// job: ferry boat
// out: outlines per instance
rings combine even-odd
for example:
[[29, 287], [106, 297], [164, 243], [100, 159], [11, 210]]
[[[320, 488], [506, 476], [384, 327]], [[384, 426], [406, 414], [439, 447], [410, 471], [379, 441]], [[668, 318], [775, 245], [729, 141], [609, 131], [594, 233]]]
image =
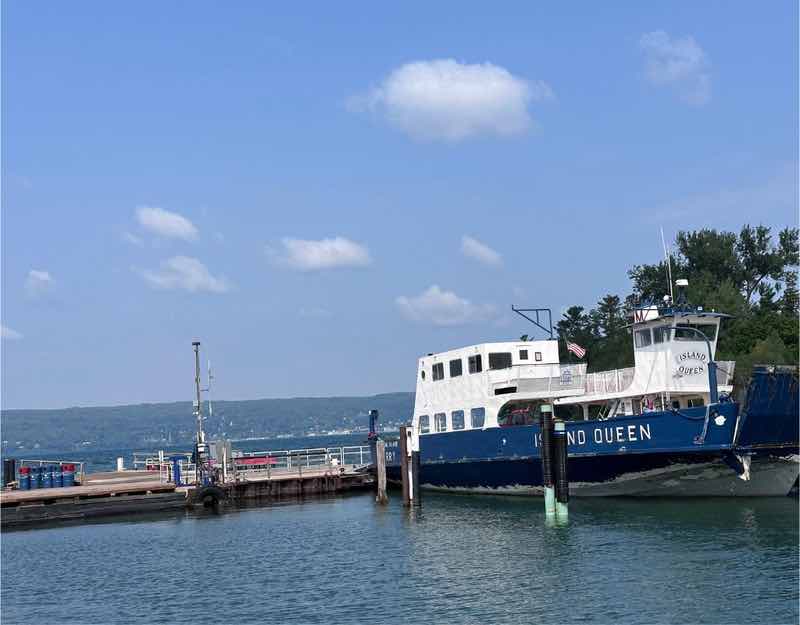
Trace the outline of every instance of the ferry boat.
[[[633, 340], [634, 367], [588, 374], [585, 364], [561, 363], [549, 309], [514, 309], [550, 335], [543, 339], [478, 344], [421, 357], [418, 362], [416, 392], [410, 448], [420, 453], [420, 487], [447, 491], [531, 495], [542, 495], [539, 419], [543, 405], [566, 423], [570, 493], [577, 496], [785, 496], [798, 481], [798, 375], [795, 367], [756, 367], [743, 401], [732, 399], [734, 363], [714, 361], [723, 313], [691, 307], [680, 296], [676, 305], [667, 297], [661, 305], [647, 305], [634, 309], [629, 327]], [[387, 441], [387, 475], [390, 481], [400, 481], [398, 443]]]

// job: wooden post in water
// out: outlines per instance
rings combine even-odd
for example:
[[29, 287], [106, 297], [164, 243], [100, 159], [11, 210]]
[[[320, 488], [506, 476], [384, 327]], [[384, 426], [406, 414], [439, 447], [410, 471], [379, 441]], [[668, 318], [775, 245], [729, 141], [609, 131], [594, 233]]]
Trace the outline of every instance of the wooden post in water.
[[566, 520], [568, 516], [569, 484], [567, 470], [568, 449], [565, 422], [561, 421], [557, 421], [554, 426], [553, 453], [555, 464], [555, 476], [556, 514], [559, 519]]
[[403, 505], [407, 507], [411, 505], [411, 491], [409, 481], [409, 443], [408, 439], [407, 426], [401, 426], [399, 433], [399, 442], [400, 468], [402, 489]]
[[377, 489], [376, 498], [376, 503], [385, 504], [389, 501], [386, 491], [386, 468], [385, 441], [378, 439], [375, 446], [376, 478]]
[[540, 408], [541, 415], [540, 420], [541, 443], [540, 452], [545, 505], [545, 511], [547, 516], [555, 515], [555, 498], [552, 459], [553, 443], [552, 445], [553, 431], [553, 424], [552, 405], [546, 404], [542, 404]]
[[412, 502], [414, 506], [419, 507], [422, 505], [420, 493], [420, 451], [412, 451], [411, 456], [411, 472], [410, 470], [412, 486], [411, 492]]

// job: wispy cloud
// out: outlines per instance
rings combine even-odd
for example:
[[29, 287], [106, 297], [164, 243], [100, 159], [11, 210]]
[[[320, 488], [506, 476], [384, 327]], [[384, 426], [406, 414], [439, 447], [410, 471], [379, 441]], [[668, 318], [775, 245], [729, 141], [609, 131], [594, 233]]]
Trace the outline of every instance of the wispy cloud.
[[354, 112], [372, 112], [385, 117], [389, 123], [415, 138], [434, 140], [457, 141], [480, 135], [511, 136], [526, 132], [533, 124], [528, 108], [530, 102], [554, 98], [552, 89], [544, 81], [528, 81], [515, 76], [505, 69], [490, 63], [467, 64], [451, 59], [440, 59], [408, 63], [392, 71], [379, 86], [364, 94], [350, 98], [348, 108]]
[[211, 292], [220, 293], [228, 291], [231, 285], [224, 278], [213, 276], [202, 262], [195, 258], [183, 256], [175, 256], [162, 262], [158, 270], [136, 270], [149, 285], [157, 289], [172, 290], [183, 290], [191, 292]]
[[643, 212], [647, 220], [655, 223], [672, 220], [684, 220], [690, 217], [695, 224], [698, 219], [704, 216], [710, 217], [723, 215], [738, 220], [743, 223], [752, 218], [754, 210], [768, 210], [770, 214], [777, 216], [784, 215], [788, 218], [796, 218], [798, 207], [798, 162], [783, 164], [761, 181], [750, 184], [733, 185], [708, 191], [688, 195], [653, 207]]
[[299, 311], [299, 316], [305, 318], [315, 318], [319, 319], [324, 318], [328, 318], [332, 316], [331, 311], [325, 308], [321, 307], [309, 306], [311, 307], [301, 307]]
[[365, 246], [343, 237], [337, 237], [318, 240], [309, 240], [290, 238], [282, 238], [280, 250], [267, 246], [267, 252], [275, 262], [300, 271], [310, 271], [346, 267], [362, 267], [371, 264], [371, 258], [368, 250]]
[[4, 325], [0, 325], [0, 338], [8, 340], [18, 340], [23, 338], [22, 334]]
[[461, 245], [461, 250], [464, 255], [489, 266], [498, 266], [502, 265], [502, 258], [500, 254], [487, 245], [469, 236], [463, 235]]
[[417, 296], [400, 296], [396, 298], [396, 303], [402, 314], [413, 321], [423, 322], [443, 326], [459, 325], [468, 323], [488, 320], [496, 313], [492, 305], [477, 305], [451, 291], [442, 290], [438, 285], [433, 285]]
[[141, 238], [131, 233], [126, 231], [127, 232], [123, 232], [122, 236], [125, 241], [133, 245], [138, 246], [142, 246], [143, 242]]
[[681, 99], [687, 103], [700, 106], [705, 104], [711, 99], [711, 87], [710, 62], [705, 52], [691, 36], [680, 38], [671, 38], [665, 31], [659, 30], [642, 35], [639, 44], [645, 55], [645, 73], [648, 80], [656, 86], [667, 86], [673, 88]]
[[25, 283], [25, 290], [29, 297], [39, 297], [49, 292], [54, 285], [54, 281], [50, 273], [44, 270], [31, 269], [28, 273]]
[[157, 207], [141, 206], [136, 209], [136, 216], [139, 223], [142, 227], [162, 237], [189, 240], [193, 240], [197, 238], [198, 233], [197, 229], [190, 220], [177, 213], [173, 212]]

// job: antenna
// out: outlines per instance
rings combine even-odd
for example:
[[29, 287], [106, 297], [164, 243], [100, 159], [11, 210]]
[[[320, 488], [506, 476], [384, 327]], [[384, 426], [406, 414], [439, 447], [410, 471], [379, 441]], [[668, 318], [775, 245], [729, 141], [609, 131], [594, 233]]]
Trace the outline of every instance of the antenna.
[[213, 417], [213, 410], [211, 398], [211, 383], [214, 378], [211, 367], [211, 362], [209, 358], [208, 363], [208, 385], [207, 389], [208, 395], [208, 410], [209, 418]]
[[667, 268], [669, 289], [669, 293], [671, 302], [674, 302], [673, 287], [672, 281], [671, 266], [671, 254], [668, 253], [664, 235], [663, 227], [660, 228], [663, 251], [664, 249], [665, 260], [667, 263]]

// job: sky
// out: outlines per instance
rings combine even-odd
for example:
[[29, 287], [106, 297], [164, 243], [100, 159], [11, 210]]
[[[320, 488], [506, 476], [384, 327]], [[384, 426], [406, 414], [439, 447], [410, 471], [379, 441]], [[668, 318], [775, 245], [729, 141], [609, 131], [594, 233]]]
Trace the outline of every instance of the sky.
[[39, 408], [184, 400], [193, 397], [193, 339], [212, 364], [214, 399], [373, 394], [414, 389], [416, 358], [426, 353], [532, 333], [532, 326], [511, 312], [510, 305], [551, 308], [556, 318], [572, 303], [590, 307], [606, 293], [629, 293], [628, 268], [661, 259], [660, 227], [671, 240], [678, 230], [708, 227], [730, 231], [759, 222], [778, 229], [798, 223], [798, 11], [796, 2], [604, 3], [422, 3], [106, 2], [52, 3], [12, 1], [2, 4], [2, 398], [3, 408]]

